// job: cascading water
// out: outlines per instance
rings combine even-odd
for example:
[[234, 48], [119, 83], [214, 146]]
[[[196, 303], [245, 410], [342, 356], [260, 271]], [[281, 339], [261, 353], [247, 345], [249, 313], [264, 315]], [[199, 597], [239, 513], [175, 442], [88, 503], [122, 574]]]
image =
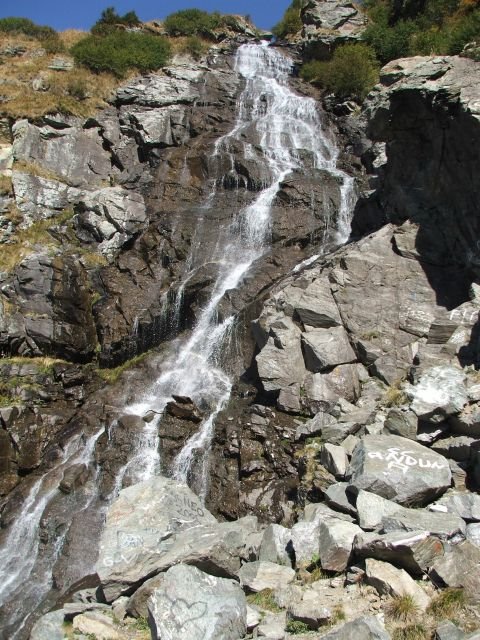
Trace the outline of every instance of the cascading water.
[[[187, 481], [194, 459], [201, 470], [194, 489], [203, 497], [207, 491], [208, 457], [216, 417], [230, 398], [232, 381], [225, 368], [224, 355], [234, 329], [235, 314], [221, 316], [221, 304], [227, 292], [238, 287], [255, 262], [268, 251], [270, 241], [271, 209], [282, 183], [289, 174], [310, 168], [326, 170], [341, 182], [341, 203], [336, 225], [337, 241], [342, 242], [348, 238], [350, 212], [353, 196], [353, 179], [337, 168], [338, 148], [324, 129], [314, 99], [294, 95], [287, 85], [292, 66], [288, 58], [265, 44], [240, 46], [236, 56], [236, 71], [244, 79], [245, 87], [239, 98], [236, 122], [230, 132], [217, 140], [210, 163], [218, 168], [223, 160], [235, 170], [235, 156], [240, 148], [244, 158], [266, 169], [262, 189], [252, 198], [251, 190], [245, 195], [249, 201], [228, 224], [220, 225], [209, 255], [209, 265], [216, 271], [209, 299], [197, 315], [197, 321], [190, 335], [172, 340], [162, 361], [160, 375], [140, 400], [126, 408], [125, 412], [142, 416], [151, 410], [156, 416], [135, 439], [129, 459], [117, 473], [111, 498], [125, 485], [150, 477], [161, 472], [158, 429], [165, 408], [173, 395], [188, 396], [203, 412], [204, 418], [197, 433], [192, 436], [175, 460], [173, 473], [180, 480]], [[68, 528], [56, 537], [48, 553], [39, 551], [39, 529], [43, 515], [58, 496], [58, 485], [65, 469], [74, 464], [92, 465], [94, 447], [102, 429], [83, 441], [73, 437], [57, 465], [33, 485], [14, 523], [4, 535], [0, 552], [3, 579], [0, 585], [0, 603], [9, 618], [5, 626], [10, 638], [25, 638], [23, 629], [28, 614], [38, 606], [44, 607], [52, 584], [52, 567], [61, 555]], [[186, 265], [183, 281], [177, 289], [173, 319], [178, 324], [186, 285], [198, 269], [204, 266], [204, 252], [198, 250], [202, 243], [202, 220], [215, 205], [215, 197], [226, 176], [224, 170], [222, 176], [213, 180], [207, 201], [197, 211], [197, 230]], [[101, 517], [108, 503], [98, 494], [96, 468], [85, 487], [74, 495], [75, 512], [71, 506], [68, 514], [77, 513], [99, 530]], [[85, 546], [92, 545], [99, 532], [91, 528]]]
[[[234, 314], [217, 323], [218, 306], [227, 291], [237, 288], [253, 263], [264, 254], [269, 245], [270, 213], [273, 202], [283, 180], [293, 171], [301, 171], [307, 161], [316, 169], [325, 169], [342, 180], [341, 203], [337, 228], [337, 238], [339, 242], [347, 239], [353, 180], [337, 168], [338, 148], [324, 132], [314, 99], [295, 95], [287, 85], [292, 68], [291, 61], [275, 49], [264, 45], [241, 45], [236, 56], [236, 70], [245, 80], [245, 87], [239, 99], [237, 120], [231, 132], [220, 138], [215, 144], [214, 157], [230, 152], [232, 168], [234, 164], [230, 144], [243, 144], [243, 155], [268, 166], [270, 182], [249, 205], [244, 207], [223, 233], [212, 259], [218, 266], [217, 277], [208, 303], [201, 312], [191, 335], [185, 343], [178, 342], [171, 356], [162, 366], [163, 372], [141, 400], [128, 408], [130, 412], [141, 415], [152, 409], [160, 415], [173, 395], [186, 396], [206, 412], [206, 416], [198, 432], [190, 438], [176, 459], [173, 471], [175, 477], [186, 482], [194, 457], [201, 457], [202, 474], [194, 489], [203, 497], [207, 489], [208, 455], [215, 419], [230, 397], [231, 381], [222, 367], [222, 353], [235, 321]], [[133, 464], [137, 470], [136, 480], [144, 479], [159, 469], [158, 439], [154, 436], [156, 425], [150, 422], [141, 438]], [[244, 131], [255, 128], [256, 146], [244, 141]], [[208, 202], [212, 203], [216, 187], [214, 183]]]

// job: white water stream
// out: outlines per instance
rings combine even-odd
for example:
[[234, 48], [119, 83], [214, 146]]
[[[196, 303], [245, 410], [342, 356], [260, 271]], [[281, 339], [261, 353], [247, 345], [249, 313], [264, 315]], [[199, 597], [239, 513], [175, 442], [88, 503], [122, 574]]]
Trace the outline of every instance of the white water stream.
[[[340, 243], [348, 238], [353, 188], [353, 179], [337, 168], [338, 150], [333, 139], [325, 132], [314, 99], [295, 95], [287, 85], [292, 69], [292, 62], [278, 51], [265, 45], [243, 45], [237, 50], [236, 71], [247, 81], [238, 102], [236, 122], [232, 130], [216, 142], [214, 156], [228, 153], [232, 142], [244, 144], [244, 155], [267, 166], [270, 174], [270, 182], [249, 205], [245, 207], [231, 223], [210, 261], [218, 264], [218, 275], [208, 303], [201, 312], [189, 339], [185, 342], [178, 341], [170, 358], [162, 363], [162, 373], [140, 401], [127, 408], [128, 412], [142, 416], [152, 409], [160, 415], [173, 395], [188, 396], [207, 414], [199, 430], [186, 444], [175, 462], [174, 476], [186, 482], [194, 456], [201, 456], [203, 471], [201, 482], [195, 489], [204, 498], [207, 489], [208, 455], [215, 419], [229, 399], [232, 382], [222, 367], [222, 358], [227, 340], [233, 329], [235, 319], [233, 315], [217, 323], [217, 309], [226, 292], [238, 287], [253, 263], [265, 253], [269, 246], [270, 214], [273, 201], [283, 180], [293, 171], [301, 171], [307, 162], [315, 168], [327, 170], [342, 180], [341, 203], [337, 227], [337, 238]], [[135, 480], [142, 480], [160, 471], [159, 441], [156, 435], [158, 420], [147, 424], [129, 466], [135, 468]], [[254, 127], [258, 141], [256, 145], [244, 142], [244, 132]], [[212, 185], [211, 202], [216, 187]]]

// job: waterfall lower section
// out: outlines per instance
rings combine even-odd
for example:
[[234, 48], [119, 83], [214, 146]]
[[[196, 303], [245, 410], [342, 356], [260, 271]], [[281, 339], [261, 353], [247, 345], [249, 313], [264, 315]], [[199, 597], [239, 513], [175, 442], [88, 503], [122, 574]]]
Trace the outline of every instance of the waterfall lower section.
[[[26, 638], [30, 612], [45, 612], [72, 583], [94, 571], [94, 551], [106, 507], [121, 488], [163, 472], [189, 484], [203, 498], [208, 490], [209, 456], [216, 418], [228, 402], [234, 380], [228, 360], [238, 317], [234, 297], [243, 291], [252, 277], [262, 273], [273, 242], [280, 246], [311, 244], [316, 255], [309, 257], [310, 263], [327, 248], [345, 241], [349, 233], [349, 215], [354, 201], [354, 180], [337, 167], [339, 152], [333, 136], [324, 124], [314, 99], [297, 95], [287, 86], [293, 63], [285, 56], [266, 44], [246, 44], [238, 48], [234, 66], [244, 85], [237, 104], [237, 117], [230, 132], [215, 140], [208, 159], [209, 192], [206, 200], [195, 207], [195, 228], [181, 281], [164, 296], [172, 304], [168, 315], [178, 327], [188, 291], [195, 280], [208, 282], [193, 305], [195, 319], [192, 329], [170, 341], [163, 349], [156, 380], [144, 383], [144, 391], [122, 410], [131, 420], [129, 425], [115, 421], [83, 438], [74, 437], [48, 473], [32, 484], [13, 525], [3, 533], [0, 550], [4, 578], [0, 587], [0, 613], [7, 636], [13, 640]], [[162, 426], [171, 401], [191, 403], [197, 412], [194, 429], [176, 450], [172, 460], [167, 463], [162, 438]], [[118, 465], [108, 492], [99, 488], [107, 471], [98, 462], [98, 445], [101, 434], [106, 448], [117, 446], [120, 438], [126, 457]], [[65, 469], [74, 465], [91, 469], [89, 481], [69, 496], [67, 505], [58, 500], [58, 485]], [[55, 519], [57, 512], [62, 514], [61, 523], [44, 545], [38, 534], [46, 514]], [[71, 565], [64, 586], [52, 578], [53, 567]], [[258, 292], [272, 283], [272, 276], [257, 287]], [[53, 585], [58, 589], [55, 597], [50, 596]]]

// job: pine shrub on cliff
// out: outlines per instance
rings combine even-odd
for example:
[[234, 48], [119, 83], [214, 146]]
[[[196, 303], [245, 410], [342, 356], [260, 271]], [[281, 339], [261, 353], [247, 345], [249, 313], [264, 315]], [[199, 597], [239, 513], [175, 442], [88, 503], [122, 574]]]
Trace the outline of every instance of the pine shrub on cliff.
[[96, 35], [105, 35], [120, 28], [133, 27], [140, 25], [140, 21], [135, 11], [129, 11], [122, 16], [117, 13], [114, 7], [108, 7], [102, 11], [100, 18], [91, 29], [91, 32]]
[[218, 12], [208, 13], [208, 12], [193, 8], [179, 11], [171, 14], [165, 18], [163, 25], [168, 35], [173, 36], [201, 36], [208, 37], [212, 31], [222, 25], [222, 17]]
[[109, 72], [119, 77], [123, 77], [129, 69], [134, 68], [141, 72], [146, 72], [158, 69], [165, 65], [170, 57], [171, 51], [170, 45], [167, 39], [154, 35], [116, 30], [110, 32], [103, 36], [91, 35], [75, 44], [71, 49], [71, 53], [78, 64], [82, 65], [95, 72]]
[[374, 52], [368, 45], [359, 43], [345, 45], [336, 49], [330, 61], [314, 61], [307, 63], [302, 67], [301, 76], [306, 80], [318, 86], [343, 98], [352, 97], [362, 100], [378, 80], [378, 65]]

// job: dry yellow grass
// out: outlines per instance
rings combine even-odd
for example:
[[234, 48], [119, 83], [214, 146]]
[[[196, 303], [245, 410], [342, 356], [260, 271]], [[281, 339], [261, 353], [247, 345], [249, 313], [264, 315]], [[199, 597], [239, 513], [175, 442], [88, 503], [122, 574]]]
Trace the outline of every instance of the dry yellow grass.
[[10, 177], [11, 176], [0, 175], [0, 196], [3, 196], [12, 194], [12, 181]]
[[[48, 68], [54, 58], [59, 55], [63, 58], [70, 59], [69, 53], [40, 55], [35, 55], [41, 47], [39, 41], [20, 35], [15, 36], [2, 34], [0, 38], [0, 48], [14, 44], [24, 46], [27, 50], [23, 55], [6, 59], [1, 66], [3, 100], [0, 104], [0, 115], [15, 117], [37, 118], [49, 113], [59, 112], [84, 117], [92, 116], [97, 109], [106, 106], [106, 100], [111, 96], [114, 89], [119, 85], [119, 81], [111, 74], [94, 74], [83, 68], [75, 68], [69, 71], [55, 71]], [[86, 34], [72, 30], [62, 34], [67, 47], [82, 38]], [[33, 80], [41, 78], [46, 91], [35, 91], [32, 86]]]
[[75, 44], [89, 35], [89, 33], [85, 31], [74, 29], [69, 29], [58, 33], [60, 39], [66, 49], [70, 48]]

